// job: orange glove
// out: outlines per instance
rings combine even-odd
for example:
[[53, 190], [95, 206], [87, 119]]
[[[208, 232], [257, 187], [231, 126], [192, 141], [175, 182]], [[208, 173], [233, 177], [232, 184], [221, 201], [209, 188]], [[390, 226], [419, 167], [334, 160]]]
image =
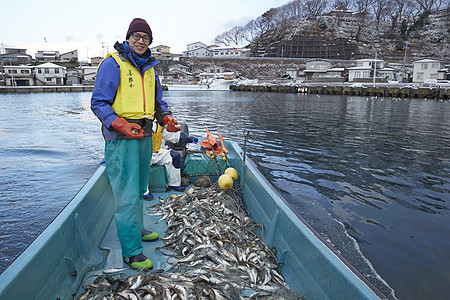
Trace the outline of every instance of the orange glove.
[[166, 130], [170, 132], [176, 132], [181, 130], [182, 129], [178, 126], [175, 125], [179, 123], [170, 115], [167, 115], [163, 117], [162, 122], [165, 126], [166, 124]]
[[116, 118], [111, 125], [113, 128], [124, 134], [131, 139], [136, 139], [145, 137], [144, 136], [144, 131], [141, 126], [135, 123], [131, 123], [127, 122], [124, 118]]

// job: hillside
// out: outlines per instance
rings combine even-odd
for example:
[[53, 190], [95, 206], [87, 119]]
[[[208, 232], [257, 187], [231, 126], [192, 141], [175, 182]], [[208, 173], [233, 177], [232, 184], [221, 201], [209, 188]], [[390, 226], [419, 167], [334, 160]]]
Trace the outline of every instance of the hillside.
[[[407, 72], [412, 73], [410, 66], [413, 61], [423, 58], [434, 58], [450, 64], [450, 9], [420, 11], [416, 9], [414, 14], [402, 14], [400, 18], [393, 14], [377, 18], [371, 12], [357, 13], [344, 9], [331, 11], [317, 16], [305, 15], [301, 9], [294, 10], [292, 5], [302, 3], [300, 0], [295, 0], [277, 9], [272, 9], [243, 27], [236, 27], [216, 37], [214, 43], [227, 45], [247, 43], [253, 57], [247, 59], [183, 58], [180, 63], [189, 67], [190, 71], [203, 70], [212, 65], [220, 66], [228, 71], [234, 71], [239, 77], [268, 80], [282, 78], [288, 68], [304, 69], [306, 61], [312, 58], [332, 59], [334, 67], [350, 67], [355, 59], [376, 57], [389, 62], [406, 63]], [[167, 72], [169, 65], [179, 62], [162, 62], [158, 67], [158, 72]]]
[[234, 59], [200, 58], [191, 57], [189, 58], [183, 58], [181, 62], [163, 61], [157, 65], [156, 69], [159, 74], [165, 74], [168, 70], [169, 66], [181, 63], [182, 65], [190, 67], [192, 71], [196, 70], [203, 71], [208, 67], [214, 65], [223, 68], [227, 71], [233, 71], [241, 78], [264, 79], [262, 80], [270, 81], [281, 78], [286, 72], [287, 68], [298, 68], [305, 69], [305, 60], [293, 60], [285, 59], [282, 61], [276, 59], [272, 60], [258, 59]]
[[295, 55], [295, 50], [314, 47], [317, 51], [308, 57], [320, 57], [320, 53], [324, 53], [319, 46], [313, 44], [310, 37], [314, 37], [322, 42], [328, 52], [320, 58], [335, 59], [339, 57], [347, 59], [374, 57], [376, 48], [378, 56], [388, 60], [402, 61], [406, 51], [410, 61], [425, 57], [431, 57], [444, 60], [450, 58], [450, 19], [449, 10], [442, 10], [425, 16], [399, 20], [394, 23], [392, 19], [378, 21], [348, 13], [335, 13], [321, 16], [315, 19], [293, 19], [283, 29], [277, 28], [269, 30], [254, 40], [250, 45], [254, 56], [289, 57], [306, 57]]
[[257, 18], [242, 26], [237, 26], [215, 37], [213, 43], [219, 45], [230, 46], [246, 44], [250, 48], [253, 56], [262, 57], [322, 58], [329, 59], [353, 59], [374, 57], [375, 53], [385, 60], [403, 60], [405, 53], [409, 62], [425, 57], [446, 60], [450, 55], [450, 5], [448, 1], [438, 0], [291, 0], [286, 4], [276, 8], [272, 8]]

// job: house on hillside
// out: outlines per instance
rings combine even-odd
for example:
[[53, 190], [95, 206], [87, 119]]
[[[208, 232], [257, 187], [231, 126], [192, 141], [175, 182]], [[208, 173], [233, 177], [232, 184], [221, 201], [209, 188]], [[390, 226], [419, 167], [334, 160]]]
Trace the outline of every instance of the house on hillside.
[[326, 60], [318, 59], [313, 59], [315, 60], [310, 60], [306, 62], [306, 67], [304, 71], [305, 75], [305, 79], [308, 81], [311, 81], [313, 77], [324, 77], [324, 73], [325, 75], [328, 69], [332, 67], [332, 63], [330, 61]]
[[96, 77], [97, 67], [91, 66], [83, 66], [85, 67], [81, 67], [81, 82], [83, 85], [87, 85], [94, 84], [96, 79]]
[[91, 66], [98, 66], [103, 59], [104, 57], [99, 56], [97, 57], [92, 57], [91, 60]]
[[290, 78], [294, 80], [296, 80], [298, 77], [299, 69], [297, 68], [287, 68], [286, 71], [286, 73], [289, 77]]
[[210, 79], [218, 79], [233, 80], [237, 78], [236, 73], [232, 71], [227, 70], [221, 67], [213, 65], [212, 65], [205, 68], [205, 71], [199, 74], [199, 79], [200, 81]]
[[207, 45], [201, 42], [194, 42], [196, 43], [187, 44], [187, 51], [184, 51], [183, 54], [186, 57], [205, 57], [209, 56], [210, 51], [207, 46]]
[[77, 85], [81, 83], [80, 72], [79, 73], [80, 69], [78, 68], [68, 68], [67, 71], [66, 85]]
[[59, 61], [60, 59], [60, 55], [59, 51], [49, 51], [46, 50], [42, 51], [38, 51], [35, 55], [35, 59], [38, 61], [44, 61], [48, 62]]
[[183, 72], [188, 73], [190, 70], [191, 69], [187, 66], [180, 64], [174, 64], [176, 65], [172, 65], [168, 68], [169, 70], [170, 71], [179, 70]]
[[251, 51], [250, 49], [246, 49], [242, 47], [226, 46], [222, 46], [224, 47], [214, 47], [210, 48], [210, 55], [214, 57], [215, 58], [232, 58], [250, 56]]
[[36, 85], [40, 86], [45, 85], [64, 85], [66, 76], [66, 67], [59, 66], [53, 63], [43, 63], [45, 64], [38, 65], [34, 67], [34, 73], [36, 80], [35, 86]]
[[345, 68], [333, 68], [331, 61], [322, 59], [314, 59], [306, 62], [306, 67], [304, 71], [306, 81], [321, 82], [342, 82], [345, 80], [343, 76]]
[[450, 80], [450, 66], [446, 65], [445, 67], [439, 70], [438, 71], [438, 80]]
[[168, 72], [163, 72], [165, 73], [160, 74], [160, 79], [164, 82], [172, 83], [175, 81], [179, 82], [191, 80], [193, 79], [192, 73], [189, 71], [189, 67], [179, 64], [174, 64], [176, 65], [172, 65], [168, 68]]
[[413, 64], [413, 82], [419, 83], [423, 83], [425, 80], [432, 79], [438, 79], [438, 74], [440, 69], [444, 67], [443, 63], [437, 60], [433, 59], [421, 59], [423, 60], [414, 61]]
[[389, 67], [385, 67], [377, 71], [377, 77], [380, 78], [384, 78], [388, 81], [397, 81], [402, 79], [403, 75], [401, 71], [395, 68]]
[[156, 58], [154, 59], [161, 60], [167, 60], [171, 59], [170, 47], [168, 46], [163, 45], [160, 45], [150, 48], [152, 52], [152, 56]]
[[74, 51], [67, 52], [60, 55], [60, 61], [65, 62], [70, 62], [72, 61], [77, 62], [78, 60], [78, 50], [72, 50]]
[[300, 68], [294, 67], [296, 68], [287, 68], [286, 71], [286, 75], [288, 75], [288, 78], [298, 82], [302, 82], [305, 81], [305, 75], [304, 71], [299, 69]]
[[5, 82], [7, 86], [33, 86], [34, 84], [33, 71], [33, 67], [31, 66], [4, 66], [5, 78]]
[[15, 64], [27, 64], [31, 62], [33, 60], [31, 55], [26, 54], [26, 49], [18, 48], [5, 48], [5, 54], [1, 54], [0, 57], [4, 64], [14, 63]]
[[348, 82], [372, 82], [375, 74], [376, 82], [386, 82], [389, 80], [385, 76], [394, 72], [390, 69], [384, 70], [386, 63], [384, 60], [376, 59], [360, 59], [356, 61], [356, 67], [347, 68], [348, 72]]

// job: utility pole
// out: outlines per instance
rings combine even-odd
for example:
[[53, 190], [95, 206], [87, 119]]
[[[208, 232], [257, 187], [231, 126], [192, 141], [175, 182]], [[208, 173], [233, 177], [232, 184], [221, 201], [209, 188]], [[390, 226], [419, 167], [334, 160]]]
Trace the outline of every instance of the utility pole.
[[374, 68], [374, 72], [373, 81], [375, 87], [376, 81], [376, 67], [377, 55], [377, 51], [375, 47], [374, 46], [375, 53]]
[[407, 79], [405, 78], [407, 77], [406, 74], [406, 61], [408, 45], [408, 42], [405, 42], [405, 50], [403, 64], [403, 75], [402, 82], [406, 82]]
[[4, 86], [5, 84], [6, 86], [6, 74], [3, 63], [3, 57], [2, 57], [4, 46], [3, 42], [1, 43], [0, 54], [0, 71], [3, 75]]

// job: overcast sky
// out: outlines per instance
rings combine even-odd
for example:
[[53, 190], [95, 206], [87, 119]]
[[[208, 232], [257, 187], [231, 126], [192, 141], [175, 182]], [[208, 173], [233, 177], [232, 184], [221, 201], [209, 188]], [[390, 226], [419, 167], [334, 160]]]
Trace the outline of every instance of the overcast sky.
[[171, 47], [171, 53], [181, 53], [186, 50], [186, 44], [200, 41], [206, 44], [212, 44], [214, 37], [238, 25], [243, 26], [249, 21], [261, 15], [271, 8], [278, 7], [289, 2], [289, 0], [184, 0], [135, 1], [99, 0], [58, 1], [50, 0], [23, 0], [19, 1], [2, 1], [1, 6], [0, 44], [7, 48], [26, 48], [28, 53], [34, 57], [37, 50], [56, 50], [63, 53], [78, 49], [79, 60], [85, 60], [92, 57], [105, 55], [109, 51], [114, 51], [113, 46], [116, 41], [123, 41], [130, 22], [136, 16], [147, 20], [153, 32], [154, 41], [152, 46], [163, 44]]

